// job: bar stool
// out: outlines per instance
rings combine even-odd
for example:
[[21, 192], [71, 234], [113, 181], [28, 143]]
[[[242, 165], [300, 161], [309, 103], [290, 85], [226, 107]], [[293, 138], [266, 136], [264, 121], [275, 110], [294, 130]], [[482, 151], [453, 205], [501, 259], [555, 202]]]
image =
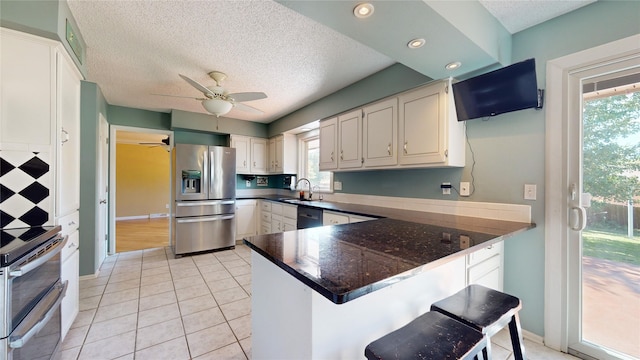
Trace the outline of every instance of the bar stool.
[[486, 356], [490, 356], [490, 342], [487, 337], [475, 329], [442, 314], [437, 312], [430, 311], [420, 316], [406, 325], [368, 344], [365, 350], [366, 359], [430, 359], [434, 360], [451, 359], [478, 359], [478, 355], [486, 348]]
[[524, 360], [525, 352], [518, 312], [523, 307], [519, 298], [491, 289], [478, 285], [470, 285], [464, 289], [449, 297], [432, 304], [431, 310], [436, 311], [462, 322], [476, 329], [489, 338], [497, 333], [508, 324], [515, 360]]

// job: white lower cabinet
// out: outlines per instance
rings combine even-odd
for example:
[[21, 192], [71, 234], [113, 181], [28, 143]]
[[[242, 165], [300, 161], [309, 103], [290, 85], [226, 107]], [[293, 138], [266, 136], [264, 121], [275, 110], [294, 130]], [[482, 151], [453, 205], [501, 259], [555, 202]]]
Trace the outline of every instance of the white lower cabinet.
[[244, 237], [256, 235], [257, 231], [256, 220], [256, 216], [257, 200], [236, 200], [236, 240], [242, 240]]
[[68, 283], [66, 294], [62, 301], [61, 307], [62, 337], [64, 339], [79, 311], [79, 233], [78, 229], [79, 215], [78, 211], [58, 219], [57, 223], [61, 226], [63, 235], [68, 236], [67, 242], [61, 253], [61, 280]]
[[467, 255], [467, 285], [474, 284], [482, 285], [499, 291], [503, 291], [503, 265], [504, 259], [503, 242], [499, 242], [477, 251]]
[[332, 225], [345, 224], [349, 223], [349, 218], [348, 214], [329, 211], [323, 211], [323, 226]]

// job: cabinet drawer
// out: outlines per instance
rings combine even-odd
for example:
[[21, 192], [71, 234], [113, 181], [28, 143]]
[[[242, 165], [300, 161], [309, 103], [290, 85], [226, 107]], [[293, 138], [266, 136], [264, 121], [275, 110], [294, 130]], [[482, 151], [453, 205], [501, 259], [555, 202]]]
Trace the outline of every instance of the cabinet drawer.
[[272, 203], [268, 201], [263, 201], [265, 200], [261, 201], [261, 210], [264, 212], [271, 212], [271, 209]]
[[345, 214], [341, 214], [333, 212], [325, 211], [323, 213], [323, 225], [331, 225], [344, 224], [349, 223], [349, 216]]
[[272, 214], [282, 215], [283, 211], [283, 205], [278, 203], [272, 203], [271, 206], [271, 210]]
[[297, 219], [297, 206], [289, 205], [283, 205], [283, 207], [282, 214], [284, 218], [295, 219]]
[[474, 266], [468, 268], [468, 284], [479, 284], [502, 292], [501, 277], [501, 256], [496, 255]]
[[64, 263], [67, 259], [71, 256], [79, 249], [79, 232], [80, 231], [76, 230], [69, 234], [68, 233], [68, 238], [67, 242], [65, 246], [61, 251], [61, 258]]
[[79, 229], [79, 212], [77, 211], [68, 215], [58, 218], [58, 223], [61, 227], [61, 231], [62, 235], [67, 235]]
[[500, 254], [502, 252], [503, 242], [499, 242], [489, 246], [485, 248], [472, 253], [468, 255], [468, 265], [473, 265], [478, 263], [493, 256]]

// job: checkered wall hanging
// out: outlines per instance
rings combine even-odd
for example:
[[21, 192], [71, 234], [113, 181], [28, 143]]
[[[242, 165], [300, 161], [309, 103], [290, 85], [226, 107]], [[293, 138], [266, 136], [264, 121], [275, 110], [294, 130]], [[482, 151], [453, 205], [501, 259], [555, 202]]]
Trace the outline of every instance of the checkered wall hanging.
[[15, 228], [48, 225], [51, 206], [50, 191], [51, 187], [50, 154], [41, 152], [11, 151], [0, 151], [0, 228]]

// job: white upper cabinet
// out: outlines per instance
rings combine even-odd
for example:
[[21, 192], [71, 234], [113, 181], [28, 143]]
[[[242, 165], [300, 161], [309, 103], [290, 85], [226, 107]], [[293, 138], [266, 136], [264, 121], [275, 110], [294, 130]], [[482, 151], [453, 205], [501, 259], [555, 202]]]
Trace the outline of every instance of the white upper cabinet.
[[270, 139], [269, 140], [269, 172], [273, 174], [297, 174], [297, 139], [295, 135], [289, 134], [283, 134]]
[[59, 148], [57, 162], [58, 196], [56, 200], [56, 216], [64, 216], [78, 210], [79, 206], [80, 150], [80, 84], [81, 76], [71, 59], [63, 53], [57, 53], [57, 71], [58, 75], [57, 88], [58, 99], [57, 106], [58, 115], [57, 130], [57, 144]]
[[440, 82], [405, 93], [399, 96], [399, 164], [406, 165], [464, 166], [464, 124], [458, 122], [453, 107], [453, 100], [449, 81]]
[[268, 172], [267, 163], [268, 152], [267, 143], [267, 139], [259, 138], [251, 138], [250, 141], [251, 154], [250, 169], [250, 174], [265, 174]]
[[56, 122], [55, 100], [56, 86], [56, 48], [57, 42], [27, 34], [2, 28], [1, 39], [2, 48], [0, 66], [1, 82], [0, 99], [0, 141], [5, 149], [32, 151], [52, 151], [50, 147], [54, 140], [54, 130]]
[[345, 114], [338, 116], [338, 126], [339, 149], [338, 165], [339, 169], [358, 168], [362, 166], [362, 111], [361, 109]]
[[435, 82], [374, 103], [344, 114], [321, 121], [320, 126], [320, 169], [338, 171], [373, 169], [388, 169], [428, 167], [465, 167], [465, 132], [464, 123], [457, 121], [450, 80]]
[[363, 154], [365, 167], [387, 166], [397, 164], [397, 98], [394, 97], [371, 105], [364, 108], [363, 125]]
[[338, 133], [337, 118], [334, 117], [320, 122], [319, 130], [320, 134], [320, 152], [319, 169], [323, 171], [336, 169], [338, 164], [337, 160], [338, 144]]
[[250, 138], [245, 136], [231, 135], [231, 147], [236, 148], [236, 173], [241, 174], [250, 174]]

